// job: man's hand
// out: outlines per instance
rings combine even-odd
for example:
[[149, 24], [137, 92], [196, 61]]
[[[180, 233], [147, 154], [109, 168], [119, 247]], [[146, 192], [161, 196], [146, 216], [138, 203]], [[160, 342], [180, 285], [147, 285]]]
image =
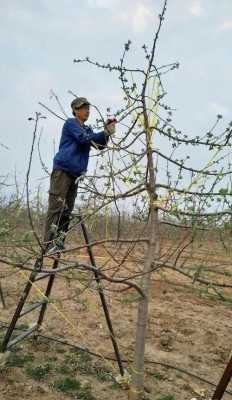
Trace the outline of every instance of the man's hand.
[[114, 134], [116, 130], [116, 127], [115, 126], [117, 122], [116, 118], [110, 119], [109, 117], [105, 123], [105, 128], [104, 130], [106, 134], [110, 136]]

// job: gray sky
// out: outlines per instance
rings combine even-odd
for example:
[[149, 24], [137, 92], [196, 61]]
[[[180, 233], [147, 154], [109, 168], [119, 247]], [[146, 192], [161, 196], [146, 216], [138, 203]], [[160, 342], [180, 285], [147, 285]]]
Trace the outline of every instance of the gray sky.
[[[1, 120], [0, 141], [11, 149], [7, 150], [0, 147], [0, 175], [8, 174], [12, 177], [16, 168], [20, 184], [24, 182], [32, 136], [33, 124], [26, 120], [36, 111], [42, 111], [37, 101], [41, 101], [54, 109], [58, 109], [54, 99], [49, 98], [51, 88], [57, 93], [66, 110], [71, 116], [69, 103], [73, 98], [66, 92], [70, 89], [79, 95], [85, 96], [95, 103], [104, 111], [108, 105], [114, 111], [120, 107], [122, 96], [118, 77], [108, 72], [103, 73], [95, 68], [84, 64], [74, 64], [73, 59], [87, 56], [105, 63], [118, 63], [121, 56], [124, 44], [128, 39], [132, 40], [130, 61], [133, 66], [143, 64], [143, 52], [140, 47], [144, 44], [150, 45], [157, 25], [162, 2], [158, 0], [36, 0], [2, 0], [0, 7], [1, 22], [0, 27], [1, 65]], [[165, 80], [169, 104], [176, 108], [175, 121], [177, 126], [192, 135], [198, 135], [208, 129], [213, 123], [217, 114], [223, 114], [225, 123], [231, 121], [232, 93], [231, 89], [232, 77], [232, 0], [169, 0], [165, 22], [162, 29], [157, 54], [157, 64], [180, 61], [180, 69], [169, 74]], [[48, 117], [41, 125], [43, 132], [41, 148], [43, 159], [51, 170], [53, 154], [53, 140], [58, 145], [62, 124], [59, 120], [45, 113]], [[41, 174], [41, 169], [36, 155], [32, 170], [32, 178], [36, 183]], [[88, 122], [93, 122], [93, 115]]]

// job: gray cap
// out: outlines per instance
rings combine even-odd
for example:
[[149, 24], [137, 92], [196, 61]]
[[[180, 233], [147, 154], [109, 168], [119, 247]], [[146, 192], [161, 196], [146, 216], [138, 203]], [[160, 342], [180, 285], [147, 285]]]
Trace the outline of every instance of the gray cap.
[[82, 97], [78, 97], [74, 99], [71, 103], [71, 107], [72, 109], [75, 108], [79, 108], [83, 105], [86, 104], [90, 105], [90, 102], [86, 99], [88, 98]]

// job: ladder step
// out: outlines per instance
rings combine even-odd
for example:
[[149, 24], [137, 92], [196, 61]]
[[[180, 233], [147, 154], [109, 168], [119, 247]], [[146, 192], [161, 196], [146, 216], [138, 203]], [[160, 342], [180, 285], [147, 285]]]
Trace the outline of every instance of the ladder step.
[[35, 277], [34, 281], [37, 281], [43, 279], [52, 275], [53, 274], [46, 272], [48, 273], [40, 273]]
[[25, 310], [22, 310], [19, 316], [19, 318], [20, 318], [25, 315], [32, 311], [32, 310], [36, 309], [44, 304], [48, 302], [47, 299], [44, 299], [39, 302], [33, 304], [26, 307]]
[[7, 350], [14, 345], [25, 338], [32, 334], [38, 327], [38, 326], [36, 323], [33, 327], [22, 333], [16, 337], [16, 338], [9, 342], [6, 348]]

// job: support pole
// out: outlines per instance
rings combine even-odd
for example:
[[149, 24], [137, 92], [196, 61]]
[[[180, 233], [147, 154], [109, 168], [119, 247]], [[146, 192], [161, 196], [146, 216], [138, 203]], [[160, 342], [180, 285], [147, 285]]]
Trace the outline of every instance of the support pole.
[[213, 395], [212, 400], [221, 400], [224, 394], [232, 376], [232, 357], [231, 357], [228, 363], [220, 380]]

